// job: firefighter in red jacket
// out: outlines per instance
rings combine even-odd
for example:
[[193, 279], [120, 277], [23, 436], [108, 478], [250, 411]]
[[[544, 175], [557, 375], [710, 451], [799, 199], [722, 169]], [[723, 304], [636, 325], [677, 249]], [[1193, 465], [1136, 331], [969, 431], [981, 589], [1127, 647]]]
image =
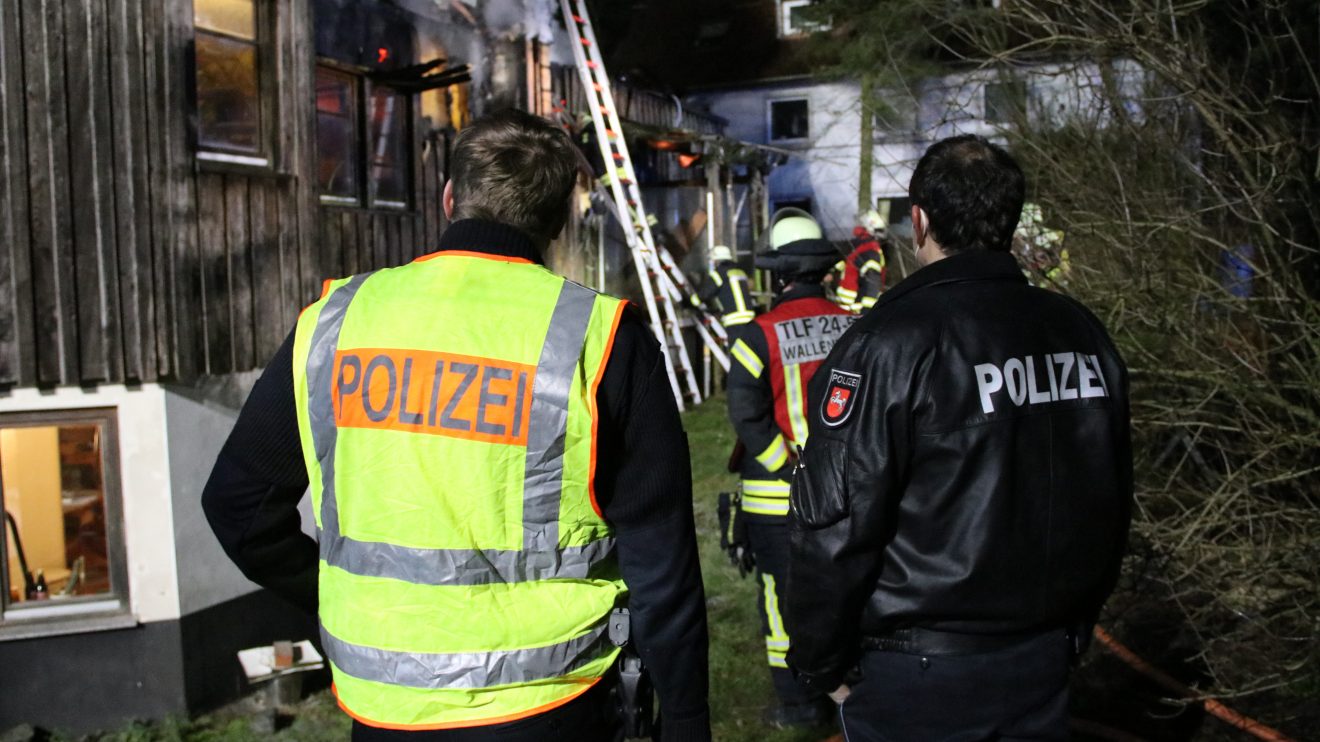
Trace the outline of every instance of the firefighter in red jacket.
[[871, 210], [860, 217], [861, 224], [854, 228], [853, 250], [841, 263], [841, 277], [836, 292], [836, 302], [843, 308], [858, 314], [873, 306], [884, 289], [886, 278], [886, 262], [880, 242], [884, 235], [886, 224], [878, 212]]
[[839, 256], [835, 247], [823, 238], [819, 225], [804, 212], [794, 209], [776, 213], [770, 232], [770, 251], [757, 257], [755, 266], [772, 271], [777, 295], [772, 308], [744, 328], [732, 348], [733, 362], [728, 379], [728, 410], [733, 427], [746, 452], [740, 463], [743, 489], [739, 514], [754, 559], [761, 590], [759, 604], [769, 663], [778, 703], [766, 710], [765, 720], [776, 727], [823, 724], [832, 714], [832, 705], [822, 696], [805, 691], [795, 683], [784, 660], [790, 643], [779, 614], [786, 565], [789, 482], [798, 447], [806, 443], [808, 413], [806, 407], [807, 384], [836, 341], [856, 318], [829, 300], [821, 281]]

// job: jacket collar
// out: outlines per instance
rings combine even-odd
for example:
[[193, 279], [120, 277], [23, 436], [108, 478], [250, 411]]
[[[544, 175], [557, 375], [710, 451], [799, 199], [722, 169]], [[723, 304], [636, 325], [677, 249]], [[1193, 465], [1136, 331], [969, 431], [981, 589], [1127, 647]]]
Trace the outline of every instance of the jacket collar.
[[458, 251], [524, 260], [544, 266], [544, 259], [529, 237], [517, 229], [501, 223], [479, 219], [464, 219], [452, 223], [442, 234], [436, 254], [451, 251]]
[[919, 289], [935, 285], [959, 282], [987, 280], [1004, 280], [1026, 283], [1026, 279], [1013, 255], [1008, 252], [995, 252], [978, 250], [954, 254], [921, 268], [884, 293], [876, 303], [876, 307], [896, 300]]
[[826, 298], [826, 293], [823, 285], [816, 283], [807, 283], [803, 284], [796, 284], [773, 300], [772, 304], [772, 308], [776, 307], [785, 302], [806, 298]]

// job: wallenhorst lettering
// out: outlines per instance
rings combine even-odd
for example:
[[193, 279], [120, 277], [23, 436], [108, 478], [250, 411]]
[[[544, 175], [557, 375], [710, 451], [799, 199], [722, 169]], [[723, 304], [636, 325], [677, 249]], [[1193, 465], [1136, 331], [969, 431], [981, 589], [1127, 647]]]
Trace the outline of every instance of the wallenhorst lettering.
[[536, 367], [502, 360], [418, 350], [358, 348], [336, 352], [333, 396], [336, 425], [342, 427], [395, 430], [496, 443], [524, 446]]
[[1107, 383], [1103, 376], [1097, 356], [1070, 352], [1011, 358], [1001, 366], [991, 363], [977, 364], [973, 370], [976, 377], [981, 406], [985, 414], [992, 414], [995, 410], [994, 394], [1004, 391], [1014, 406], [1032, 405], [1062, 401], [1108, 396]]

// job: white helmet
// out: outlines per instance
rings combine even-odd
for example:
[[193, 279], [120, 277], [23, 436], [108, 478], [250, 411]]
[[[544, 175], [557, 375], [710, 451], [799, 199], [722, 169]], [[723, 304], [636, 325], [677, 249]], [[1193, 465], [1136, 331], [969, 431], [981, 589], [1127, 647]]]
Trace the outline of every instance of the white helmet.
[[711, 261], [716, 264], [733, 261], [734, 259], [733, 251], [728, 246], [722, 245], [716, 245], [711, 249], [710, 254]]
[[778, 210], [772, 217], [772, 225], [770, 231], [769, 248], [774, 250], [796, 241], [807, 239], [823, 239], [823, 233], [818, 223], [806, 212], [795, 208], [790, 207]]
[[887, 229], [887, 224], [884, 218], [874, 209], [870, 209], [859, 217], [859, 223], [869, 231], [873, 233], [878, 233]]

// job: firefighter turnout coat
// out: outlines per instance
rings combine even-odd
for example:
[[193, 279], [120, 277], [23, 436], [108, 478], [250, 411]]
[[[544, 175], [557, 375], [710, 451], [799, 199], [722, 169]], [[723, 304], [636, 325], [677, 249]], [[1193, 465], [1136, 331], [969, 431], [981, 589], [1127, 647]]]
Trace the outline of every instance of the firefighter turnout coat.
[[693, 303], [707, 308], [718, 316], [722, 325], [726, 328], [744, 325], [751, 321], [755, 315], [750, 298], [749, 280], [747, 274], [734, 261], [724, 261], [708, 272], [698, 291]]
[[1126, 368], [1101, 323], [1079, 303], [1063, 295], [1029, 286], [1012, 254], [979, 252], [955, 254], [922, 268], [886, 293], [834, 348], [812, 383], [808, 411], [811, 435], [792, 488], [791, 557], [784, 617], [794, 641], [788, 660], [810, 686], [832, 690], [857, 659], [863, 640], [909, 628], [977, 635], [999, 635], [1072, 628], [1093, 622], [1117, 579], [1129, 521], [1133, 487]]
[[760, 315], [742, 332], [730, 351], [733, 358], [728, 379], [728, 410], [735, 433], [747, 449], [742, 466], [743, 489], [742, 510], [750, 515], [782, 518], [788, 511], [790, 453], [806, 442], [808, 436], [806, 386], [835, 343], [856, 318], [827, 299], [824, 288], [817, 283], [791, 286], [767, 313]]
[[842, 261], [842, 273], [836, 291], [836, 301], [841, 307], [855, 313], [859, 313], [873, 306], [883, 291], [886, 274], [886, 264], [884, 255], [879, 242], [872, 237], [858, 238], [853, 251]]
[[598, 513], [591, 488], [595, 463], [596, 394], [623, 305], [521, 259], [447, 250], [404, 266], [329, 282], [322, 298], [304, 311], [296, 328], [293, 369], [297, 414], [320, 542], [319, 594], [322, 635], [340, 705], [367, 725], [405, 729], [430, 729], [499, 723], [546, 711], [581, 694], [607, 673], [618, 651], [607, 636], [607, 618], [624, 593], [614, 554], [612, 529]]

